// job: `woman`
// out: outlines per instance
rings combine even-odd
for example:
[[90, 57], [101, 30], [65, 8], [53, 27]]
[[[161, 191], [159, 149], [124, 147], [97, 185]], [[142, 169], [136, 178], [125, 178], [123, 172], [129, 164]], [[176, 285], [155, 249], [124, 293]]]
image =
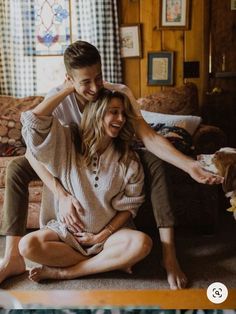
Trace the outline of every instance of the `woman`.
[[45, 165], [51, 174], [58, 179], [67, 191], [80, 201], [84, 212], [81, 218], [83, 229], [80, 233], [68, 229], [58, 216], [58, 210], [59, 204], [45, 187], [42, 203], [41, 224], [43, 228], [27, 235], [20, 241], [19, 248], [23, 256], [45, 266], [32, 269], [30, 273], [30, 279], [37, 281], [48, 278], [57, 279], [70, 279], [101, 272], [119, 269], [131, 272], [131, 266], [141, 260], [150, 252], [152, 241], [146, 234], [133, 229], [131, 216], [135, 216], [137, 210], [144, 200], [143, 189], [143, 171], [137, 156], [129, 147], [134, 133], [132, 123], [135, 116], [131, 105], [127, 97], [120, 93], [103, 90], [99, 98], [96, 102], [86, 106], [84, 111], [80, 129], [70, 126], [64, 127], [51, 115], [56, 105], [50, 97], [33, 110], [23, 113], [21, 119], [23, 126], [22, 132], [27, 146], [28, 152]]

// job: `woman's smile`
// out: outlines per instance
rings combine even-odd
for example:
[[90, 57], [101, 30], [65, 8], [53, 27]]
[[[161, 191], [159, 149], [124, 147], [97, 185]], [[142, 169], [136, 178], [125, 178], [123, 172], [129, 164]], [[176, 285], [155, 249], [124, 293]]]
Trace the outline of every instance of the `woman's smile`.
[[124, 106], [120, 98], [113, 98], [110, 103], [107, 111], [104, 117], [104, 126], [106, 133], [109, 137], [117, 137], [120, 131], [125, 123], [126, 119], [124, 112]]

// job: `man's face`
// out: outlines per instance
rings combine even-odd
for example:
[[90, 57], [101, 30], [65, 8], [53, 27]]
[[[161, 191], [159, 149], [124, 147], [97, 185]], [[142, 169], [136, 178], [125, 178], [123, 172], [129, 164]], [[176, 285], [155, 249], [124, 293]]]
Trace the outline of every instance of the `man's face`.
[[74, 85], [76, 92], [81, 96], [88, 101], [94, 101], [97, 99], [99, 90], [103, 87], [103, 83], [102, 72], [100, 63], [97, 63], [97, 64], [78, 69], [74, 69], [71, 76], [69, 76]]

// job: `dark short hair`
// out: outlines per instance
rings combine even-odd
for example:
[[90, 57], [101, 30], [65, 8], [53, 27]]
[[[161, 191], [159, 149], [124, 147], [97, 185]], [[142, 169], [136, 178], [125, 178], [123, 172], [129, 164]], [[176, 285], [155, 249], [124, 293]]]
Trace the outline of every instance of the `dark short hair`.
[[73, 69], [77, 69], [89, 66], [99, 63], [101, 64], [101, 57], [96, 47], [89, 43], [85, 41], [76, 41], [68, 46], [65, 51], [64, 54], [64, 62], [66, 69], [67, 73], [70, 74]]

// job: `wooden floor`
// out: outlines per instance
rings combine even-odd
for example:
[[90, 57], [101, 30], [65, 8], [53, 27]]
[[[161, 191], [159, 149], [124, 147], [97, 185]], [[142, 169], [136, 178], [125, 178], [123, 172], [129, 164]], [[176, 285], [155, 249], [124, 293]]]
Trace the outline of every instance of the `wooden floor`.
[[27, 291], [13, 290], [8, 291], [24, 305], [35, 304], [53, 308], [74, 308], [97, 307], [136, 307], [147, 308], [151, 307], [165, 309], [236, 309], [236, 289], [230, 289], [227, 300], [221, 304], [212, 304], [207, 298], [205, 289], [187, 289], [185, 290], [172, 291], [170, 290], [126, 290], [108, 291], [99, 290], [87, 291], [62, 290], [44, 291]]

